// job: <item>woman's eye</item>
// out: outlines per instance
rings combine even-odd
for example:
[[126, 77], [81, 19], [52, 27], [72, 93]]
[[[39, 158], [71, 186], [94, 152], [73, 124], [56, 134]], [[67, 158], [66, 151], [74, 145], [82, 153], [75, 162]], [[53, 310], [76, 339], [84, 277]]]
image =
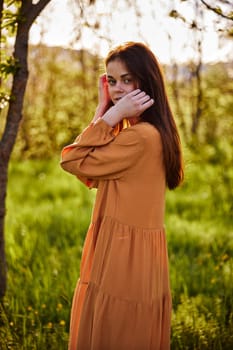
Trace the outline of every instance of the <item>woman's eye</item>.
[[131, 79], [127, 78], [125, 80], [124, 78], [124, 83], [127, 84], [129, 84], [131, 81]]
[[112, 86], [116, 83], [115, 80], [111, 79], [108, 79], [108, 84]]

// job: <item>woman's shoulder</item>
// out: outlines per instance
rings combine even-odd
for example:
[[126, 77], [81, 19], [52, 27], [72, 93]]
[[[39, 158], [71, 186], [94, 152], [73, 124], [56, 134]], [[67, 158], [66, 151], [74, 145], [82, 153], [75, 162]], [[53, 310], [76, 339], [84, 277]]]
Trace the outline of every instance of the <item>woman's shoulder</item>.
[[161, 137], [159, 132], [157, 128], [151, 124], [143, 121], [122, 130], [117, 137], [117, 142], [123, 143], [127, 142], [127, 144], [130, 143], [136, 143], [140, 145], [141, 148], [143, 145], [146, 147], [152, 147], [156, 145], [154, 144], [161, 145]]
[[149, 123], [144, 121], [136, 124], [128, 128], [123, 130], [118, 136], [123, 138], [128, 141], [126, 142], [128, 143], [132, 143], [134, 142], [138, 144], [142, 150], [156, 148], [154, 149], [160, 150], [162, 147], [162, 142], [161, 138], [160, 133], [156, 127]]
[[147, 122], [140, 122], [130, 127], [135, 130], [141, 137], [145, 139], [152, 138], [153, 140], [156, 139], [160, 139], [160, 133], [157, 128], [153, 125]]

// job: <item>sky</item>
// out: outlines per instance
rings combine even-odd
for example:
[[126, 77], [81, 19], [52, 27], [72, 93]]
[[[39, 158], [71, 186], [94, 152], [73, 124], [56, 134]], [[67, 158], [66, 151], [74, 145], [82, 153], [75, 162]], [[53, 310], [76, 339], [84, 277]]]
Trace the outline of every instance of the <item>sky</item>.
[[[197, 51], [193, 45], [194, 35], [185, 22], [180, 19], [176, 20], [166, 15], [173, 9], [177, 9], [190, 23], [195, 17], [194, 9], [192, 5], [193, 0], [186, 1], [174, 0], [137, 0], [137, 7], [142, 16], [138, 19], [135, 15], [135, 7], [126, 9], [124, 0], [120, 0], [113, 2], [118, 5], [116, 9], [112, 8], [112, 1], [96, 0], [97, 6], [93, 14], [93, 8], [87, 8], [86, 19], [93, 24], [93, 20], [97, 18], [101, 23], [103, 29], [98, 31], [101, 38], [91, 30], [81, 26], [81, 38], [77, 39], [78, 34], [77, 25], [80, 25], [80, 18], [77, 5], [76, 6], [69, 0], [52, 0], [43, 11], [31, 29], [30, 34], [30, 43], [35, 44], [42, 42], [49, 46], [58, 46], [76, 49], [85, 48], [95, 53], [105, 56], [111, 47], [123, 42], [131, 40], [144, 42], [148, 44], [158, 58], [163, 63], [171, 63], [172, 59], [178, 62], [184, 62], [196, 57]], [[233, 60], [233, 41], [219, 41], [218, 37], [214, 24], [216, 16], [209, 11], [205, 11], [203, 19], [205, 26], [205, 34], [201, 38], [203, 45], [203, 60], [206, 62], [215, 62], [221, 60]]]

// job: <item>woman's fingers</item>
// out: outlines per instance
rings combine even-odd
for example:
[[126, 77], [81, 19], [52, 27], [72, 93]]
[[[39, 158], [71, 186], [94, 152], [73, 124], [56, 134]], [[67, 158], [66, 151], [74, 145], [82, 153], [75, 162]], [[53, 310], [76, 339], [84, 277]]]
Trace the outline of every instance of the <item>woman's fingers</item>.
[[107, 79], [106, 74], [102, 74], [99, 78], [99, 84], [104, 85], [107, 81]]
[[143, 91], [138, 90], [140, 91], [138, 92], [134, 95], [135, 100], [136, 100], [143, 104], [144, 103], [150, 100], [153, 101], [153, 99], [147, 94]]
[[127, 118], [140, 116], [145, 110], [152, 106], [154, 102], [152, 98], [143, 91], [136, 89], [123, 97], [116, 103], [115, 107], [117, 111], [118, 114]]
[[144, 104], [148, 102], [151, 102], [152, 104], [153, 100], [149, 95], [145, 94], [145, 95], [140, 97], [138, 100], [139, 104], [143, 105]]
[[105, 105], [107, 107], [109, 104], [111, 100], [109, 95], [108, 88], [107, 79], [106, 74], [104, 74], [99, 77], [99, 103]]
[[143, 91], [142, 91], [138, 89], [135, 90], [129, 94], [128, 95], [132, 100], [135, 104], [135, 105], [139, 107], [140, 110], [144, 110], [148, 108], [152, 105], [153, 105], [154, 101], [150, 96]]

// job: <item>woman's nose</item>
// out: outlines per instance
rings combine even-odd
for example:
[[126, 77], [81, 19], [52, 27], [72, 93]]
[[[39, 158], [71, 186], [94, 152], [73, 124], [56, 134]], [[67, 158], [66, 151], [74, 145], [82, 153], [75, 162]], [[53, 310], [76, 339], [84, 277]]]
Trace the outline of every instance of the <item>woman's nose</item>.
[[123, 85], [121, 81], [116, 81], [115, 88], [117, 91], [123, 91], [124, 89], [123, 90]]

